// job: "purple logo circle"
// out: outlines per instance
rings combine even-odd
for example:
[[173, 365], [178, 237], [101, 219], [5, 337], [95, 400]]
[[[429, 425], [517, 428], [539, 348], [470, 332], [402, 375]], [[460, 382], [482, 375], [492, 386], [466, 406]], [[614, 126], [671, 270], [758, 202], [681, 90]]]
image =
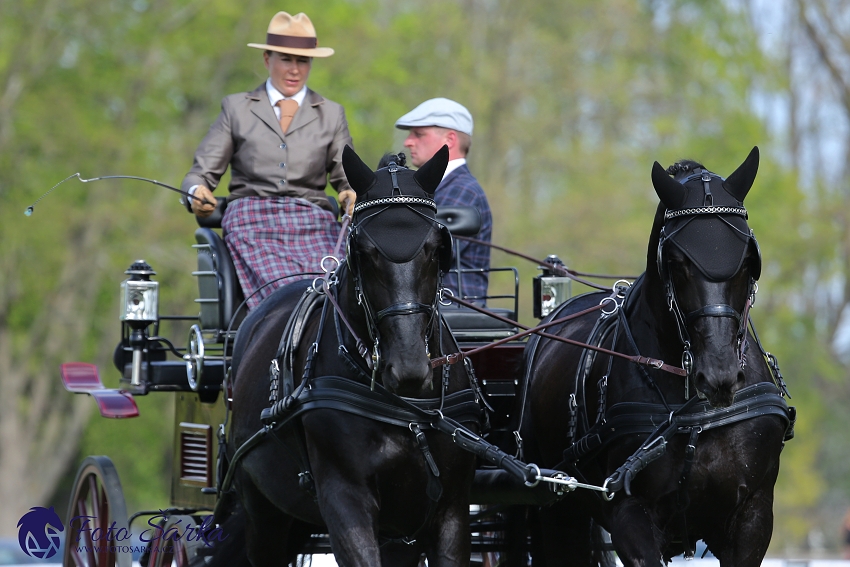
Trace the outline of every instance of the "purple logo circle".
[[27, 513], [21, 517], [17, 525], [19, 529], [18, 539], [21, 549], [28, 555], [35, 558], [42, 559], [53, 557], [59, 550], [61, 542], [61, 534], [64, 530], [64, 526], [54, 508], [34, 507]]

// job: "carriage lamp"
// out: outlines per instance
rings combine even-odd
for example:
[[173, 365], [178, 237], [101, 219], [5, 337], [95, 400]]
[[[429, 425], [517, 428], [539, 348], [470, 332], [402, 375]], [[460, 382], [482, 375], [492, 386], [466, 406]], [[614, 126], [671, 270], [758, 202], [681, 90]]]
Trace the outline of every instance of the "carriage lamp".
[[145, 328], [158, 320], [158, 282], [153, 281], [149, 278], [156, 273], [144, 260], [137, 260], [124, 272], [131, 277], [121, 283], [121, 307], [120, 320], [128, 325], [132, 330], [129, 341], [133, 350], [132, 363], [131, 385], [135, 387], [141, 386], [141, 368], [143, 352], [146, 345]]
[[127, 322], [136, 329], [137, 325], [142, 328], [158, 320], [158, 282], [150, 280], [150, 276], [156, 274], [144, 260], [136, 260], [124, 274], [132, 276], [121, 283], [121, 310], [120, 319]]
[[[547, 316], [559, 305], [568, 299], [571, 295], [571, 278], [555, 275], [554, 271], [544, 266], [540, 266], [542, 273], [533, 279], [533, 313], [536, 318], [542, 318]], [[565, 264], [555, 255], [549, 255], [544, 262], [552, 265], [566, 268]]]

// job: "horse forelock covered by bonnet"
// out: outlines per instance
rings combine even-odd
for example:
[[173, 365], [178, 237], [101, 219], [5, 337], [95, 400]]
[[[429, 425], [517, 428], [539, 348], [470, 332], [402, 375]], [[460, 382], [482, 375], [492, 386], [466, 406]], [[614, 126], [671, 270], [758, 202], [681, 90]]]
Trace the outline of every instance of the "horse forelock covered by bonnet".
[[[448, 151], [445, 147], [417, 171], [413, 171], [400, 164], [403, 160], [391, 155], [385, 156], [378, 170], [373, 172], [347, 145], [343, 154], [343, 165], [350, 184], [358, 196], [353, 221], [360, 231], [373, 242], [383, 256], [395, 263], [403, 263], [411, 260], [418, 254], [434, 224], [436, 213], [433, 197], [448, 162]], [[395, 197], [404, 197], [403, 202], [393, 201]]]
[[[664, 231], [669, 241], [683, 252], [707, 278], [713, 281], [724, 281], [730, 279], [741, 269], [751, 238], [751, 232], [747, 222], [743, 201], [755, 175], [746, 174], [742, 180], [739, 171], [746, 166], [754, 167], [747, 162], [727, 180], [707, 170], [701, 163], [691, 160], [682, 160], [664, 170], [659, 166], [653, 169], [653, 183], [660, 198], [667, 209], [667, 216], [676, 215], [666, 221]], [[757, 169], [757, 150], [754, 164]], [[747, 161], [752, 161], [753, 153]]]

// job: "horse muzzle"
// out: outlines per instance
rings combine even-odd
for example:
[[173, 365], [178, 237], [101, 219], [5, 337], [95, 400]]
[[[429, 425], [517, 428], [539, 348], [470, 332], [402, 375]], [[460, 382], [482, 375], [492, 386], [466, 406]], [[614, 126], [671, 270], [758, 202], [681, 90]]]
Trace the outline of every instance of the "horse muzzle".
[[735, 393], [743, 387], [745, 378], [743, 370], [739, 366], [733, 371], [722, 372], [716, 371], [710, 372], [696, 371], [694, 378], [694, 383], [697, 394], [701, 399], [707, 400], [712, 407], [717, 408], [729, 407], [733, 401]]

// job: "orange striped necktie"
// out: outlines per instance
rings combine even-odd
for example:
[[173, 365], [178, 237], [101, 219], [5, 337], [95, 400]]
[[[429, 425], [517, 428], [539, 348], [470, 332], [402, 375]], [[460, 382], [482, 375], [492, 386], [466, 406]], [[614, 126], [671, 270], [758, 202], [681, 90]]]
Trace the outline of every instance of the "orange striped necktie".
[[276, 103], [280, 109], [280, 126], [283, 133], [285, 134], [293, 118], [299, 107], [299, 105], [297, 101], [293, 99], [282, 99]]

